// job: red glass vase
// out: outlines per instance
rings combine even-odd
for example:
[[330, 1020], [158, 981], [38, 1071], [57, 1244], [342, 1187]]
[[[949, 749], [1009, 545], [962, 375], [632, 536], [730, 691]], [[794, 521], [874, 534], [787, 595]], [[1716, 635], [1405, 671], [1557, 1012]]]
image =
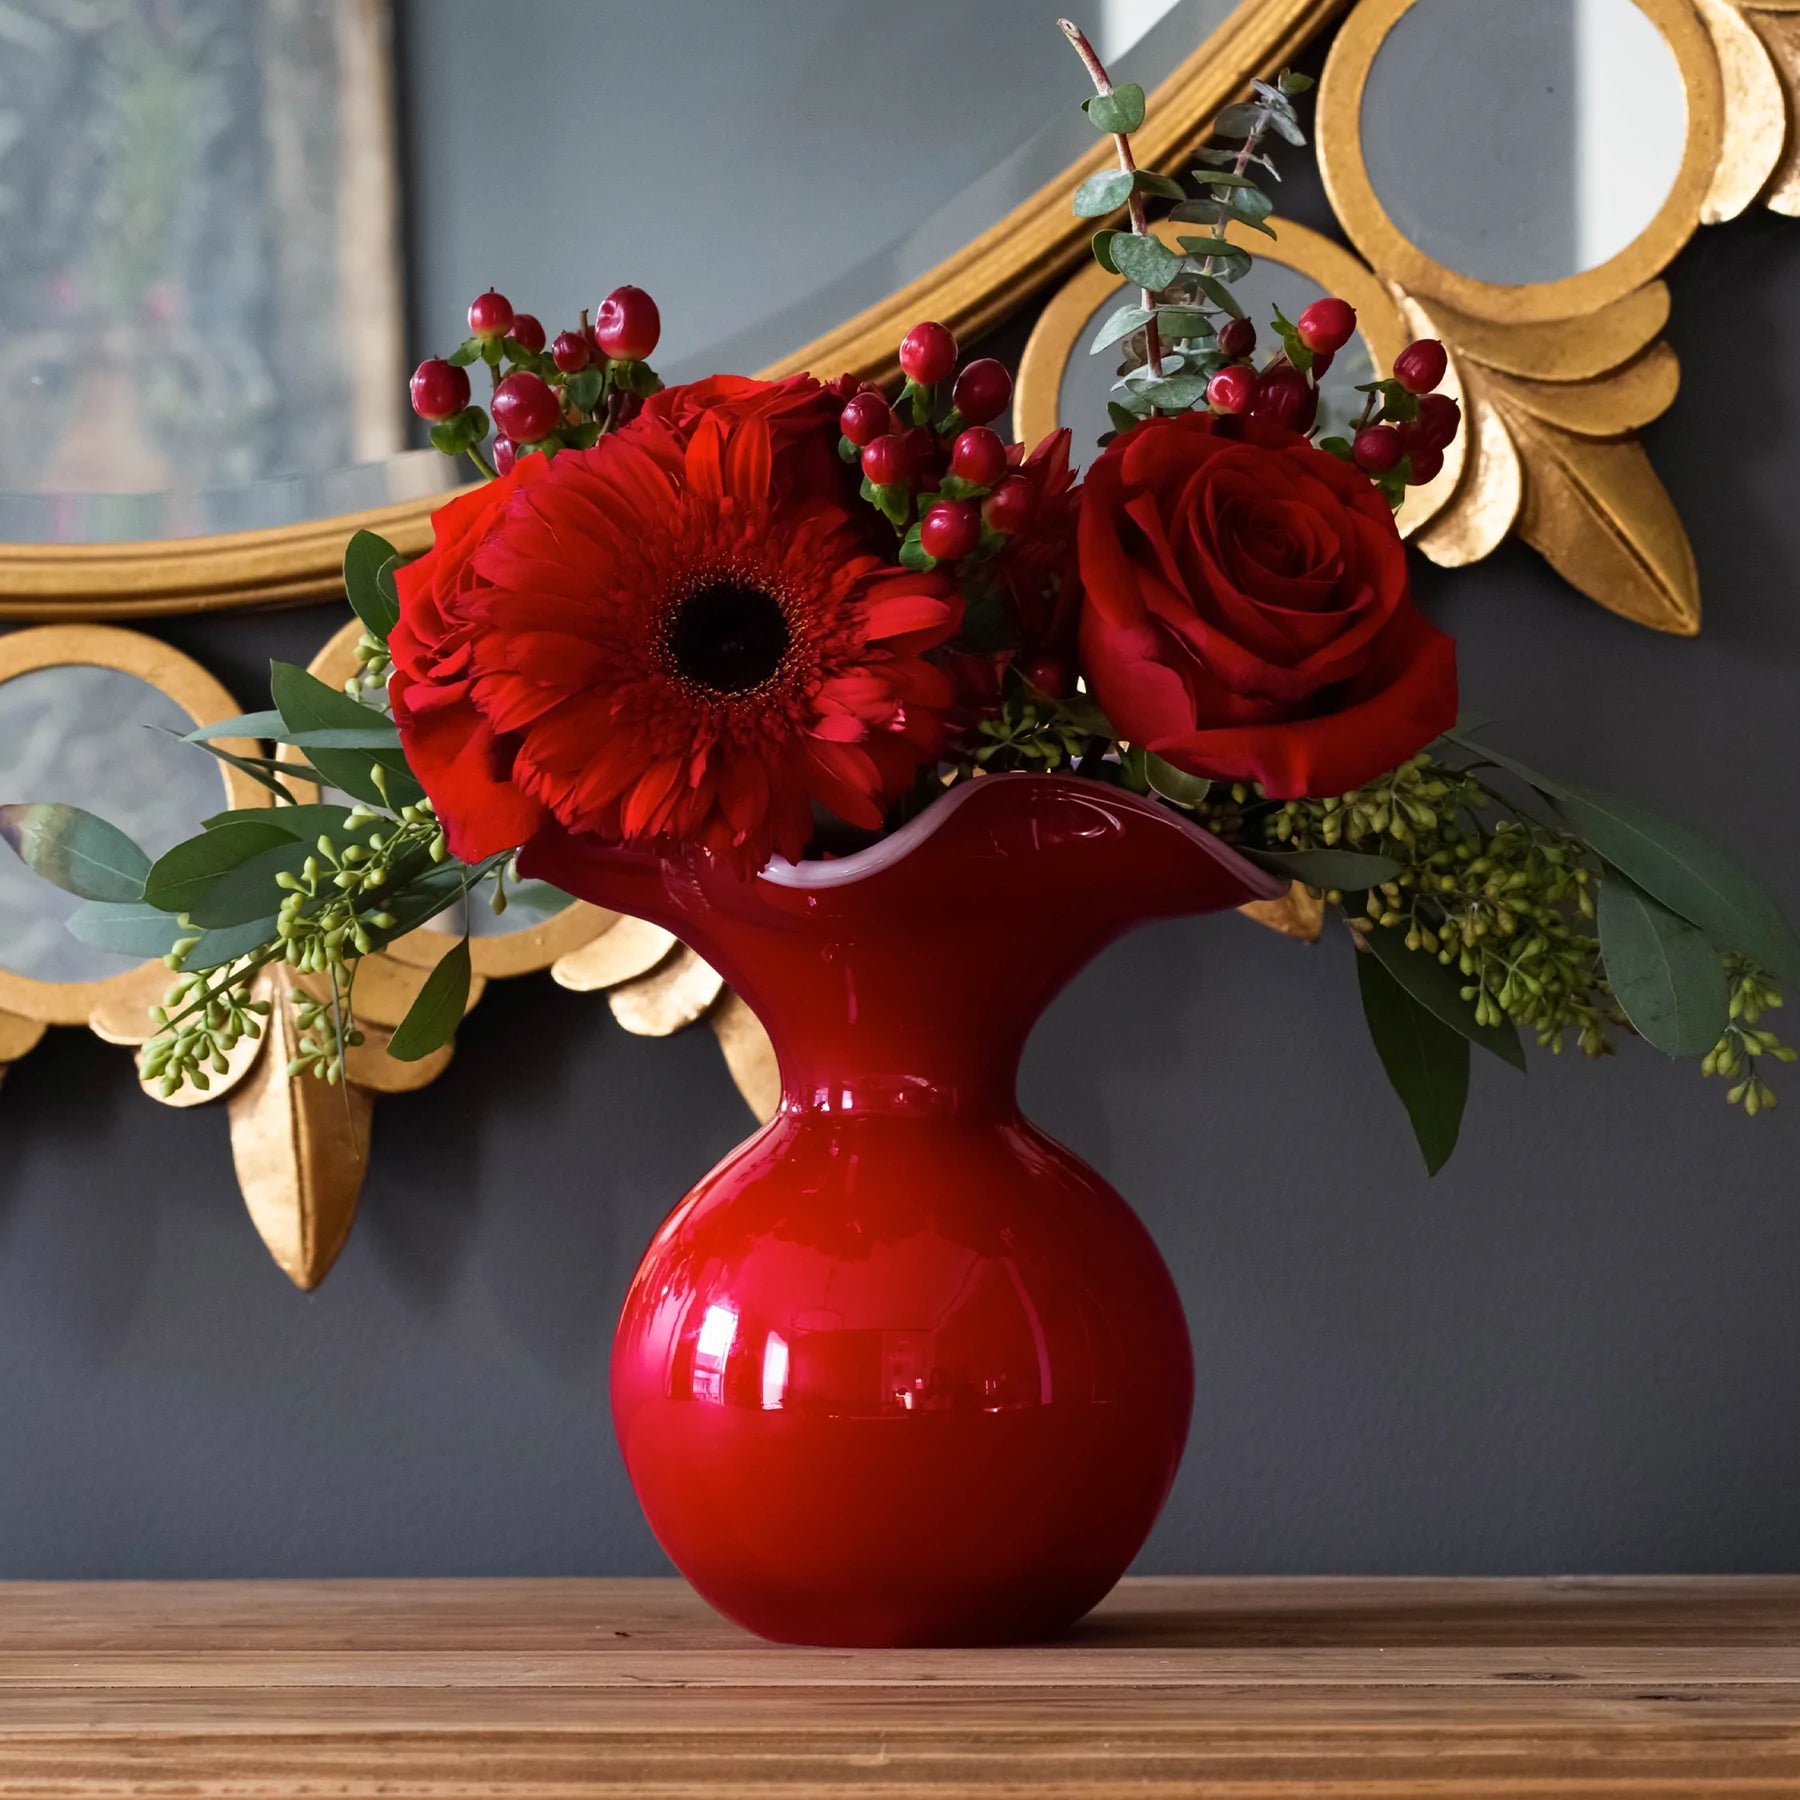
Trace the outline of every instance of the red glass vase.
[[1285, 888], [1169, 809], [1090, 780], [1008, 774], [959, 786], [890, 838], [857, 855], [737, 878], [702, 854], [662, 857], [570, 842], [534, 854], [528, 873], [675, 931], [724, 975], [767, 1025], [783, 1072], [781, 1111], [696, 1187], [659, 1230], [631, 1286], [614, 1343], [613, 1416], [630, 1477], [656, 1536], [681, 1571], [716, 1608], [767, 1638], [818, 1645], [947, 1645], [1030, 1640], [1063, 1630], [1107, 1593], [1137, 1553], [1167, 1496], [1185, 1441], [1192, 1401], [1192, 1352], [1174, 1284], [1148, 1233], [1105, 1180], [1019, 1114], [1014, 1081], [1025, 1038], [1048, 1001], [1104, 945], [1137, 922], [1273, 897]]

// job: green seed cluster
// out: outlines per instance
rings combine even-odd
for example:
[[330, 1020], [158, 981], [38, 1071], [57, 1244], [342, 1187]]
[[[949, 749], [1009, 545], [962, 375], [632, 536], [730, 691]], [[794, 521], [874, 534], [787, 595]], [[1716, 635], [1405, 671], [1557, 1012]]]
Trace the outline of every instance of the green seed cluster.
[[201, 939], [197, 930], [177, 941], [166, 960], [182, 977], [151, 1016], [159, 1031], [145, 1045], [140, 1066], [146, 1079], [158, 1079], [165, 1098], [189, 1082], [205, 1091], [210, 1071], [223, 1074], [229, 1052], [241, 1037], [259, 1035], [256, 1019], [267, 1014], [268, 1004], [250, 999], [252, 977], [265, 965], [281, 962], [300, 973], [329, 976], [333, 992], [330, 1002], [297, 997], [296, 1014], [301, 1036], [289, 1074], [312, 1074], [333, 1083], [341, 1077], [345, 1050], [363, 1041], [354, 1020], [353, 995], [358, 959], [381, 947], [399, 921], [384, 905], [416, 875], [444, 862], [449, 854], [442, 829], [428, 799], [389, 815], [360, 805], [350, 810], [345, 825], [353, 833], [372, 823], [378, 828], [342, 846], [322, 835], [297, 874], [279, 870], [272, 880], [281, 893], [272, 940], [240, 959], [212, 971], [185, 973], [184, 961]]
[[1625, 1023], [1606, 983], [1593, 924], [1598, 866], [1572, 836], [1515, 809], [1472, 776], [1419, 753], [1378, 782], [1335, 799], [1289, 801], [1264, 818], [1268, 840], [1285, 848], [1339, 847], [1382, 853], [1403, 864], [1398, 877], [1366, 895], [1353, 928], [1404, 928], [1406, 945], [1458, 970], [1479, 1024], [1498, 1025], [1504, 1018], [1533, 1032], [1541, 1046], [1559, 1053], [1569, 1034], [1589, 1057], [1611, 1051], [1610, 1029]]
[[354, 654], [358, 669], [344, 684], [344, 690], [350, 697], [360, 699], [364, 690], [385, 687], [393, 666], [386, 640], [365, 628], [355, 647]]
[[341, 1078], [347, 1051], [366, 1042], [363, 1032], [356, 1027], [348, 1007], [348, 990], [335, 985], [331, 999], [324, 1001], [300, 989], [294, 995], [295, 1022], [299, 1032], [296, 1055], [289, 1061], [286, 1072], [290, 1078], [309, 1074], [335, 1086]]
[[1073, 764], [1083, 753], [1090, 741], [1089, 733], [1053, 702], [1039, 697], [1023, 685], [1010, 685], [996, 714], [980, 721], [979, 734], [985, 741], [973, 753], [976, 764], [989, 771], [1010, 770], [1053, 771]]
[[210, 1074], [226, 1074], [229, 1053], [242, 1039], [259, 1039], [270, 1004], [250, 998], [247, 973], [210, 982], [204, 974], [182, 974], [164, 995], [162, 1004], [151, 1009], [151, 1019], [160, 1029], [140, 1053], [140, 1073], [145, 1081], [158, 1081], [160, 1094], [167, 1099], [188, 1083], [204, 1092], [210, 1088]]
[[1796, 1061], [1797, 1050], [1782, 1043], [1774, 1032], [1757, 1026], [1764, 1013], [1783, 1005], [1781, 994], [1767, 975], [1747, 957], [1730, 953], [1724, 958], [1729, 985], [1729, 1026], [1702, 1062], [1702, 1075], [1723, 1077], [1732, 1083], [1725, 1094], [1728, 1104], [1741, 1105], [1749, 1117], [1776, 1104], [1776, 1096], [1760, 1073], [1758, 1059], [1768, 1057], [1786, 1063]]

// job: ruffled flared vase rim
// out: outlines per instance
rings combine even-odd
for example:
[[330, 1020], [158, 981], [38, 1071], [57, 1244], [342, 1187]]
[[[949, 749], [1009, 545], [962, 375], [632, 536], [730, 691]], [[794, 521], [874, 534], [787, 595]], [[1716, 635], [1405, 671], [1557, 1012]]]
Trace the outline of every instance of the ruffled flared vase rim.
[[757, 883], [811, 892], [858, 885], [901, 863], [934, 837], [952, 817], [971, 804], [990, 805], [1002, 791], [1030, 784], [1140, 814], [1187, 836], [1198, 848], [1241, 881], [1253, 899], [1277, 900], [1289, 893], [1290, 881], [1258, 867], [1214, 834], [1174, 809], [1124, 789], [1086, 777], [1012, 772], [976, 778], [953, 787], [896, 830], [858, 852], [839, 858], [805, 860], [796, 864], [776, 855], [759, 873]]

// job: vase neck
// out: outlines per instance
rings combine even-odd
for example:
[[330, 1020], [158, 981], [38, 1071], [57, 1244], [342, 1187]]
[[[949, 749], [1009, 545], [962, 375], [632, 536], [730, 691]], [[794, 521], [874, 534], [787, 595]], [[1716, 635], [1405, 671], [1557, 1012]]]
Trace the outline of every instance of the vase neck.
[[842, 861], [774, 868], [745, 881], [700, 854], [663, 858], [565, 839], [533, 845], [525, 872], [673, 929], [734, 986], [767, 1027], [782, 1066], [785, 1108], [805, 1112], [1012, 1112], [1019, 1059], [1031, 1028], [1055, 994], [1107, 943], [1138, 922], [1272, 898], [1286, 889], [1170, 810], [1090, 780], [1002, 775], [956, 790], [874, 848]]

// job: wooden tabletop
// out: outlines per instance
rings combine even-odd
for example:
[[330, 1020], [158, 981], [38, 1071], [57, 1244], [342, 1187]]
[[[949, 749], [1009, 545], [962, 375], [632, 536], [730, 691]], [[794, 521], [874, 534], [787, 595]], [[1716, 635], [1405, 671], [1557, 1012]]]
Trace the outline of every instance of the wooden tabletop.
[[1152, 1580], [1128, 1582], [1067, 1641], [1019, 1650], [886, 1652], [778, 1649], [741, 1634], [674, 1581], [488, 1581], [157, 1584], [0, 1584], [0, 1796], [166, 1794], [462, 1797], [943, 1795], [1396, 1797], [1501, 1796], [1535, 1800], [1800, 1794], [1800, 1578], [1502, 1581], [1378, 1580]]

